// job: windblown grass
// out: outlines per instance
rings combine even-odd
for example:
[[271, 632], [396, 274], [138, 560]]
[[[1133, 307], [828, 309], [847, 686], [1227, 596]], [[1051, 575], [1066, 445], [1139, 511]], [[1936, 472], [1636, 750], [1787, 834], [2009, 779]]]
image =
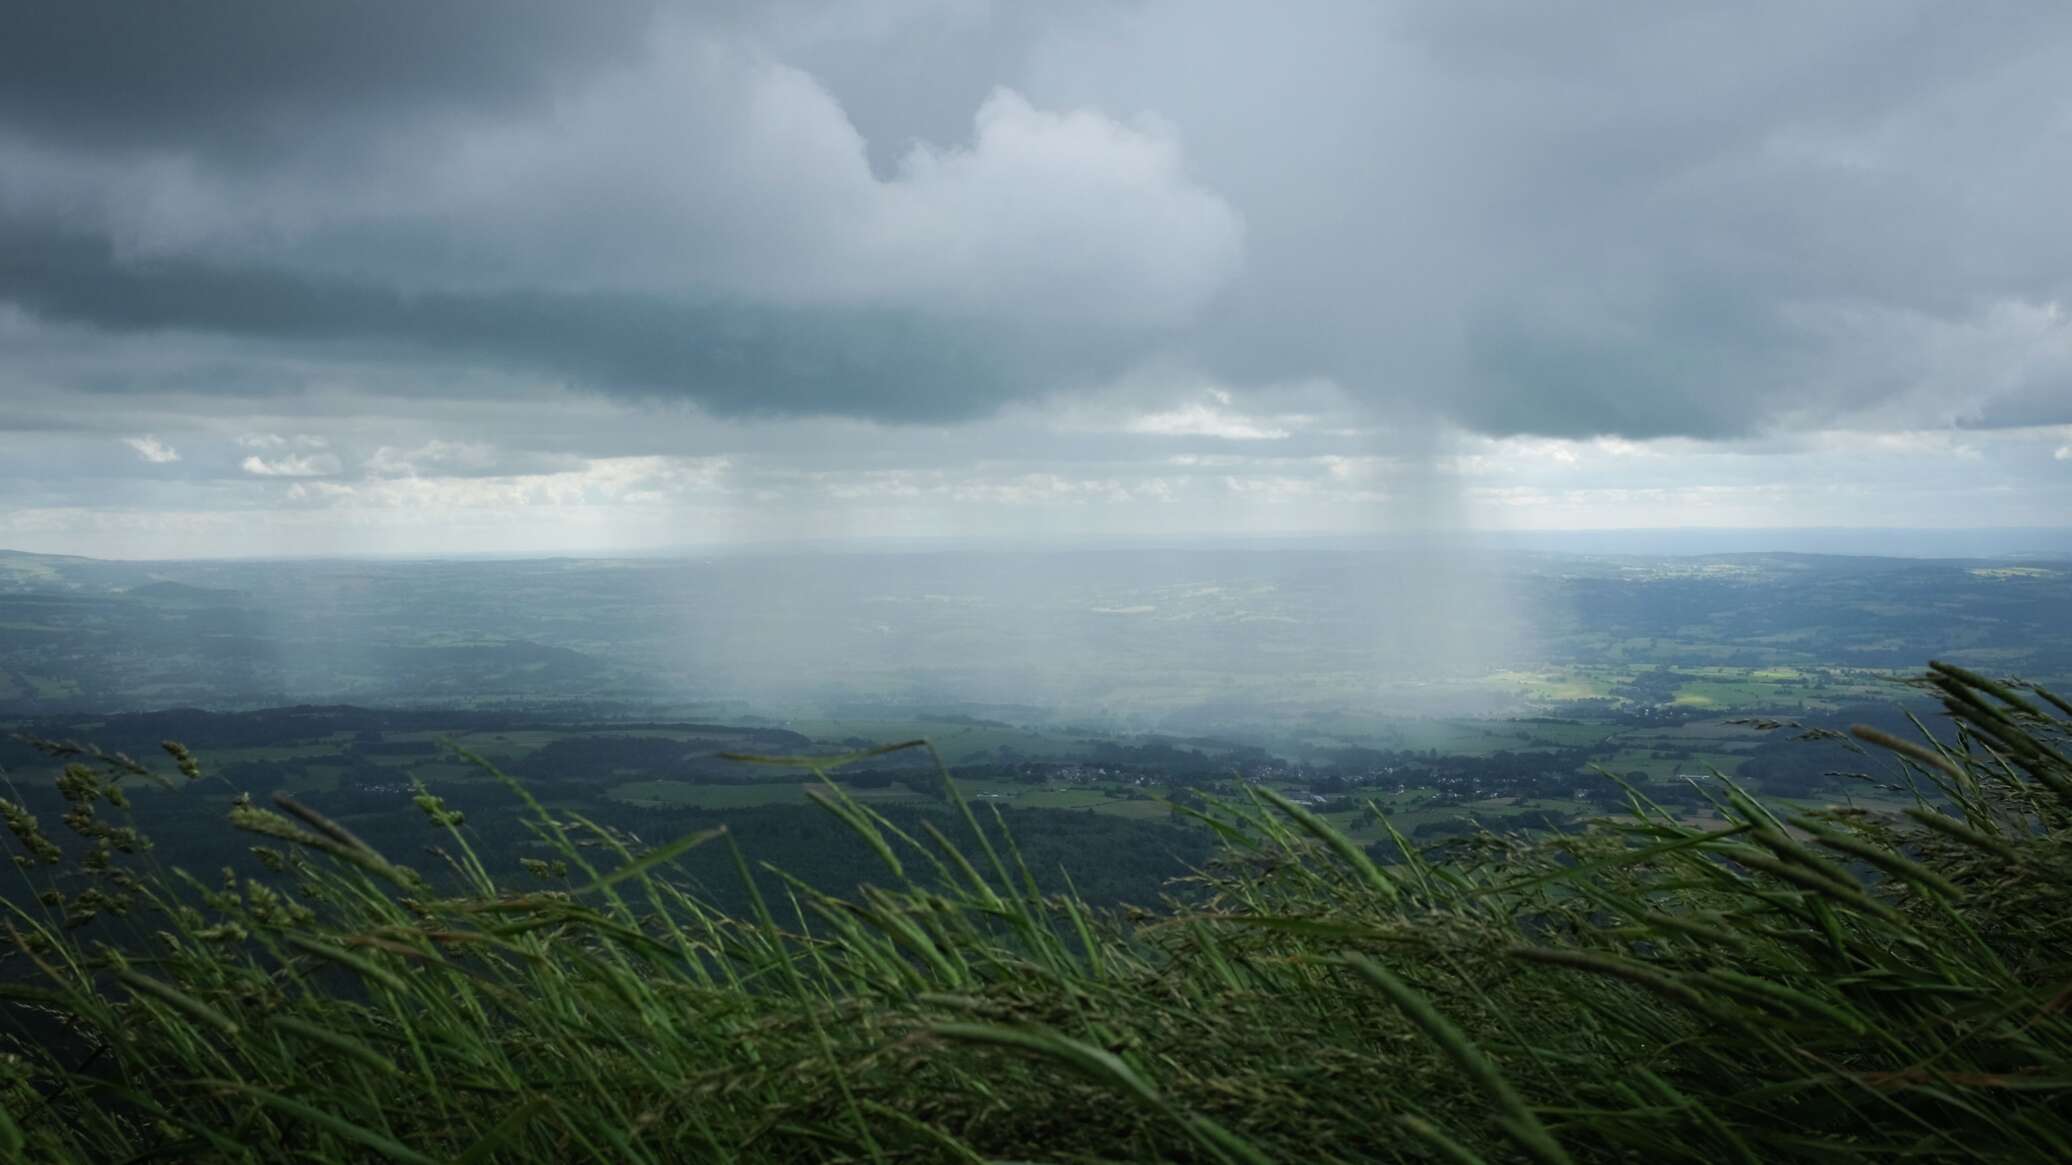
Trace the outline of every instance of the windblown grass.
[[704, 904], [671, 875], [673, 857], [729, 838], [699, 834], [653, 846], [533, 807], [535, 828], [557, 856], [533, 863], [537, 887], [496, 885], [454, 815], [424, 796], [442, 875], [428, 879], [298, 804], [236, 806], [230, 823], [259, 837], [270, 878], [205, 881], [153, 868], [141, 836], [98, 815], [145, 766], [75, 751], [61, 777], [85, 851], [68, 855], [12, 807], [6, 814], [37, 892], [9, 909], [0, 996], [18, 1040], [0, 1067], [0, 1155], [36, 1160], [759, 1161], [1702, 1161], [2072, 1161], [2072, 761], [2072, 708], [2055, 696], [1939, 666], [1927, 676], [1955, 718], [1949, 739], [1864, 737], [1920, 798], [1906, 815], [1767, 806], [1726, 782], [1713, 829], [1686, 826], [1632, 790], [1629, 814], [1562, 837], [1479, 836], [1424, 854], [1401, 838], [1370, 853], [1315, 816], [1263, 789], [1199, 814], [1224, 849], [1159, 911], [1100, 915], [1073, 897], [1041, 897], [1005, 831], [955, 796], [948, 830], [911, 835], [831, 786], [820, 800], [868, 841], [884, 867], [882, 884], [838, 897], [799, 883], [733, 917]]

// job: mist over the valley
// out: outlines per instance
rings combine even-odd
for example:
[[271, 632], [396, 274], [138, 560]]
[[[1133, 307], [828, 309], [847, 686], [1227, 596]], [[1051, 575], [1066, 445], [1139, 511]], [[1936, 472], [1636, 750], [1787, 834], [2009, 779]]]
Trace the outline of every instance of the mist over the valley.
[[1393, 538], [1235, 546], [828, 549], [631, 558], [107, 562], [11, 554], [0, 561], [0, 705], [23, 712], [339, 703], [672, 712], [759, 719], [947, 714], [1111, 732], [1287, 733], [1394, 718], [1523, 715], [1614, 694], [1602, 681], [1578, 682], [1576, 669], [1831, 666], [1897, 670], [1933, 652], [2047, 675], [2072, 665], [2058, 621], [2069, 574], [2060, 559], [1922, 559], [1731, 553], [1689, 556], [1556, 552], [1411, 534]]

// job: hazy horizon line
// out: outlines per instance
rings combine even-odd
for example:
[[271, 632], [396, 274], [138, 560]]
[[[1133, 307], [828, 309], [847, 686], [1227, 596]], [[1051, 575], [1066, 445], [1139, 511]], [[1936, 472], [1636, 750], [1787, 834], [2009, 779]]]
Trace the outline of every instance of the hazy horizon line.
[[1744, 527], [1614, 527], [1513, 530], [1484, 529], [1379, 531], [1355, 533], [1286, 532], [1130, 534], [899, 535], [729, 540], [664, 547], [513, 550], [446, 553], [347, 551], [330, 554], [222, 554], [113, 557], [0, 546], [0, 554], [118, 563], [189, 562], [387, 562], [601, 560], [665, 560], [738, 555], [927, 553], [960, 550], [1000, 553], [1033, 551], [1202, 549], [1235, 550], [1287, 547], [1356, 550], [1438, 540], [1463, 549], [1514, 550], [1617, 556], [1623, 554], [1680, 557], [1760, 553], [1929, 559], [2072, 559], [2072, 526], [1940, 527], [1810, 526]]

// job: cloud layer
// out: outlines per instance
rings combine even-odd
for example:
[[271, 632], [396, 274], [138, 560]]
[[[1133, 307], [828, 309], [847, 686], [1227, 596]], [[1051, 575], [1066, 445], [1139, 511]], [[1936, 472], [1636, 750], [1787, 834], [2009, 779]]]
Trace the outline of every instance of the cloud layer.
[[[890, 488], [956, 503], [1192, 500], [1203, 515], [1301, 497], [1354, 511], [1392, 492], [1346, 469], [1401, 457], [1432, 467], [1492, 441], [1608, 459], [1597, 439], [1758, 459], [1809, 490], [1819, 473], [1803, 442], [1840, 441], [1870, 465], [1893, 439], [2005, 451], [2024, 514], [2064, 489], [2063, 426], [2072, 425], [2072, 236], [2060, 223], [2072, 152], [2072, 10], [2045, 2], [1996, 5], [1993, 17], [1925, 0], [1782, 6], [1309, 1], [1273, 8], [1209, 0], [1027, 6], [971, 0], [739, 3], [368, 0], [353, 4], [20, 2], [0, 9], [0, 395], [0, 433], [85, 432], [119, 454], [108, 474], [4, 481], [12, 504], [92, 510], [186, 482], [228, 506], [248, 488], [303, 506], [439, 496], [426, 482], [550, 478], [653, 458], [723, 458], [736, 500]], [[1168, 457], [1243, 457], [1214, 500], [1172, 478]], [[1603, 490], [1695, 488], [1696, 455], [1651, 468]], [[794, 448], [853, 421], [841, 449], [813, 449], [827, 478], [785, 477]], [[1665, 514], [1647, 495], [1604, 493], [1572, 515]], [[350, 399], [389, 427], [337, 414]]]

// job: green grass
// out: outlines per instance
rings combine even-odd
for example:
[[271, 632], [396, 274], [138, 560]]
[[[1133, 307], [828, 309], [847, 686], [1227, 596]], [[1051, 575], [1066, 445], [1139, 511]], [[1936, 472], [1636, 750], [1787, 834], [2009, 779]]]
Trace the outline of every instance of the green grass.
[[219, 750], [211, 756], [217, 764], [244, 762], [278, 762], [302, 760], [310, 757], [333, 755], [350, 740], [348, 734], [334, 733], [308, 739], [291, 745], [270, 747], [255, 747]]
[[798, 718], [786, 721], [784, 727], [821, 741], [834, 742], [850, 739], [889, 740], [928, 738], [946, 762], [955, 765], [991, 760], [1001, 746], [1018, 750], [1025, 755], [1039, 755], [1051, 759], [1069, 758], [1084, 752], [1084, 744], [1065, 731], [1045, 732], [1018, 728], [931, 720], [924, 718], [875, 720]]
[[32, 674], [23, 674], [20, 679], [28, 685], [30, 691], [37, 699], [62, 699], [79, 695], [79, 686], [75, 680], [67, 679], [54, 679]]
[[[609, 794], [615, 799], [635, 803], [692, 806], [709, 809], [725, 809], [804, 802], [810, 790], [821, 787], [821, 782], [761, 782], [749, 784], [703, 784], [672, 780], [649, 780], [622, 784], [614, 787]], [[846, 788], [846, 795], [867, 801], [916, 799], [918, 795], [904, 785], [896, 784], [882, 788], [866, 789]]]
[[1099, 789], [1081, 788], [1062, 788], [1058, 789], [1040, 789], [1022, 793], [1012, 799], [1015, 804], [1036, 808], [1059, 808], [1063, 809], [1096, 807], [1108, 803], [1110, 799], [1109, 795]]
[[621, 784], [612, 788], [609, 795], [618, 800], [642, 804], [686, 805], [704, 808], [733, 808], [804, 801], [805, 795], [801, 785], [789, 783], [727, 784], [715, 785], [672, 780], [648, 780]]
[[734, 916], [703, 903], [671, 874], [675, 857], [729, 838], [702, 831], [650, 849], [543, 811], [537, 884], [499, 885], [470, 849], [468, 830], [427, 797], [428, 839], [451, 859], [437, 880], [405, 869], [294, 802], [232, 810], [275, 872], [254, 880], [184, 879], [137, 854], [109, 794], [144, 777], [126, 765], [73, 754], [61, 780], [87, 855], [48, 864], [53, 841], [9, 810], [31, 881], [63, 896], [8, 907], [0, 1004], [17, 1040], [0, 1064], [0, 1158], [45, 1161], [1018, 1161], [2063, 1162], [2072, 1145], [2072, 707], [1943, 668], [1932, 674], [1959, 726], [1943, 743], [1865, 738], [1924, 795], [1903, 814], [1782, 810], [1721, 784], [1713, 825], [1694, 828], [1636, 798], [1630, 814], [1548, 838], [1481, 834], [1430, 852], [1357, 837], [1264, 789], [1210, 805], [1201, 815], [1225, 849], [1152, 913], [1098, 914], [1073, 897], [1037, 896], [1011, 840], [983, 807], [955, 798], [956, 835], [910, 836], [838, 789], [826, 801], [883, 859], [877, 885], [835, 895], [798, 883]]
[[1163, 800], [1149, 798], [1110, 799], [1090, 807], [1093, 812], [1118, 817], [1152, 820], [1168, 818], [1172, 812], [1171, 806]]
[[[709, 784], [664, 779], [628, 782], [612, 787], [610, 797], [633, 804], [693, 807], [716, 810], [805, 802], [812, 790], [824, 787], [822, 782], [767, 781], [748, 784]], [[1162, 800], [1142, 796], [1122, 799], [1098, 788], [1047, 788], [992, 781], [960, 781], [960, 790], [977, 805], [1037, 809], [1083, 809], [1124, 818], [1163, 819], [1170, 815], [1170, 807]], [[866, 803], [925, 801], [933, 797], [899, 781], [883, 787], [862, 788], [838, 782], [844, 795]]]

